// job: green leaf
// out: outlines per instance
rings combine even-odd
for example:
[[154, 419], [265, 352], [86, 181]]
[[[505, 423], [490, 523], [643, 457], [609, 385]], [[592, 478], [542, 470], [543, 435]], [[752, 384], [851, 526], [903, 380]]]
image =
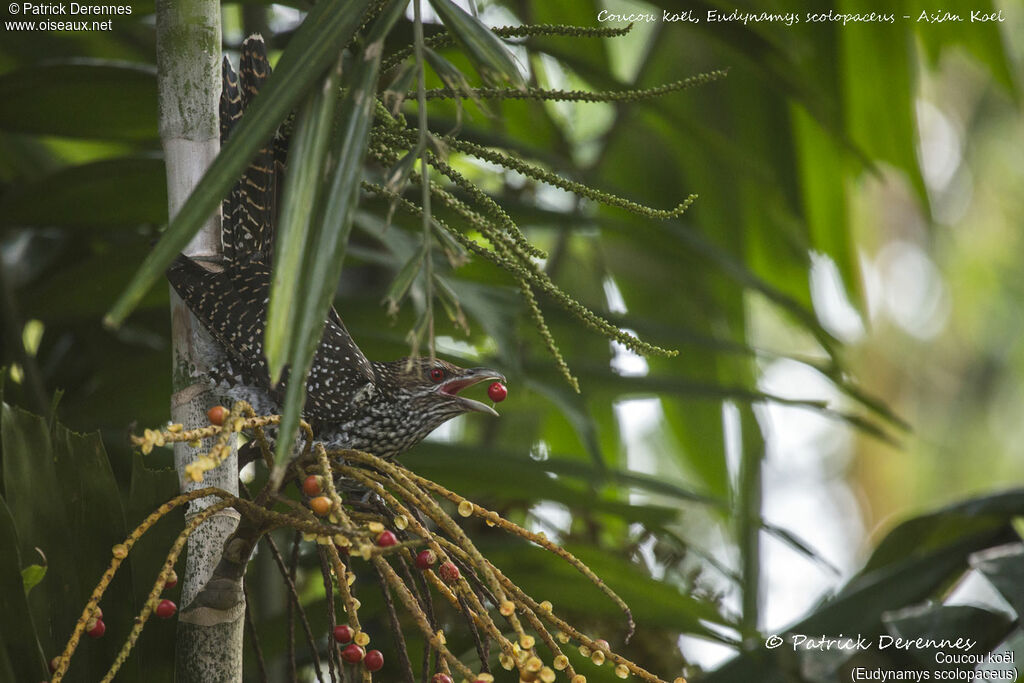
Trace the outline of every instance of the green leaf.
[[794, 106], [791, 110], [795, 147], [800, 161], [798, 169], [803, 190], [800, 194], [811, 239], [811, 247], [825, 254], [836, 264], [847, 295], [859, 311], [865, 312], [858, 256], [853, 244], [849, 223], [845, 184], [838, 179], [844, 178], [844, 153], [819, 124], [802, 109]]
[[[922, 207], [927, 212], [929, 204], [914, 145], [916, 138], [916, 116], [914, 102], [916, 82], [912, 61], [905, 54], [914, 48], [913, 34], [908, 24], [885, 31], [845, 30], [839, 33], [840, 43], [841, 84], [844, 88], [844, 115], [850, 135], [857, 145], [873, 158], [890, 162], [904, 172], [917, 193]], [[850, 0], [844, 0], [837, 5], [840, 12], [858, 12], [857, 4]]]
[[0, 665], [0, 678], [6, 673], [10, 676], [4, 680], [27, 681], [44, 678], [46, 660], [37, 635], [32, 613], [29, 608], [25, 583], [20, 565], [19, 540], [14, 520], [5, 500], [0, 496], [0, 546], [5, 550], [0, 555], [0, 610], [4, 616], [0, 621], [0, 660], [6, 660], [6, 666]]
[[[907, 640], [919, 639], [954, 642], [958, 639], [968, 637], [975, 642], [975, 646], [957, 651], [966, 654], [983, 654], [991, 650], [1007, 636], [1013, 627], [1015, 621], [1007, 614], [967, 605], [925, 605], [883, 615], [883, 621], [892, 635]], [[940, 651], [948, 651], [948, 648], [915, 647], [908, 650], [909, 655], [923, 666], [933, 669], [957, 669], [961, 671], [974, 670], [974, 663], [936, 663], [936, 654]]]
[[507, 82], [521, 90], [525, 90], [526, 85], [512, 55], [504, 44], [482, 23], [449, 0], [431, 0], [431, 4], [446, 26], [467, 50], [478, 72], [486, 83], [501, 85]]
[[45, 565], [32, 564], [22, 569], [22, 578], [26, 595], [37, 585], [42, 581], [46, 574], [47, 569]]
[[164, 161], [158, 158], [138, 158], [124, 157], [68, 167], [19, 186], [12, 186], [0, 200], [0, 226], [128, 227], [143, 224], [163, 225], [167, 220], [167, 199]]
[[1020, 542], [1009, 545], [992, 548], [976, 553], [970, 557], [970, 566], [984, 576], [1013, 608], [1018, 615], [1024, 615], [1024, 593], [1020, 590], [1024, 582], [1024, 546]]
[[393, 315], [397, 313], [401, 303], [422, 267], [424, 262], [424, 255], [422, 251], [416, 251], [409, 258], [395, 277], [391, 284], [385, 297], [389, 314]]
[[572, 392], [565, 390], [562, 384], [553, 384], [533, 379], [527, 379], [526, 385], [552, 402], [572, 425], [577, 435], [596, 467], [604, 467], [605, 463], [598, 437], [597, 427], [584, 402], [581, 397]]
[[[789, 629], [791, 633], [831, 635], [878, 632], [883, 614], [917, 604], [961, 574], [967, 567], [967, 559], [972, 553], [1013, 539], [1012, 519], [1024, 512], [1024, 489], [968, 500], [905, 522], [888, 534], [879, 544], [865, 568], [849, 581], [841, 592]], [[747, 680], [779, 681], [787, 679], [778, 675], [769, 676], [764, 672], [781, 670], [780, 649], [770, 651], [762, 649], [740, 655], [702, 680], [706, 683], [722, 683]]]
[[323, 183], [323, 168], [333, 121], [338, 89], [341, 78], [341, 60], [328, 73], [321, 86], [306, 103], [300, 112], [292, 139], [281, 210], [274, 247], [275, 261], [265, 333], [265, 351], [271, 380], [278, 381], [290, 352], [291, 334], [299, 306], [301, 266], [305, 256], [313, 215]]
[[233, 131], [230, 139], [210, 166], [169, 226], [164, 236], [150, 253], [105, 318], [107, 326], [119, 326], [149, 289], [163, 277], [164, 271], [214, 211], [250, 161], [297, 102], [351, 39], [357, 29], [371, 0], [326, 0], [315, 5], [293, 37], [280, 59], [276, 68]]
[[[698, 635], [717, 640], [717, 636], [704, 623], [728, 624], [713, 604], [684, 593], [676, 587], [647, 577], [631, 562], [603, 550], [577, 545], [570, 545], [565, 548], [582, 561], [629, 605], [637, 622], [651, 628], [664, 628]], [[507, 568], [506, 573], [529, 594], [540, 599], [551, 599], [559, 611], [614, 619], [622, 614], [616, 605], [582, 577], [577, 570], [560, 559], [534, 546], [502, 539], [501, 543], [478, 544], [485, 556], [498, 567]]]
[[150, 66], [116, 62], [71, 63], [64, 62], [23, 67], [0, 76], [0, 128], [16, 132], [75, 137], [126, 140], [150, 140], [157, 138], [157, 87], [154, 68]]
[[[483, 111], [488, 111], [485, 105], [468, 82], [464, 74], [453, 64], [435, 51], [429, 48], [424, 48], [424, 55], [431, 67], [442, 81], [445, 87], [455, 93], [456, 97], [465, 97], [471, 99]], [[461, 119], [461, 105], [457, 110], [457, 119]]]
[[[722, 508], [727, 507], [724, 502], [660, 478], [628, 471], [599, 467], [589, 461], [554, 455], [540, 461], [525, 457], [510, 450], [491, 450], [492, 457], [482, 461], [477, 447], [425, 442], [403, 457], [403, 465], [466, 495], [472, 491], [491, 497], [512, 500], [524, 498], [534, 500], [544, 499], [548, 493], [566, 491], [566, 482], [578, 482], [572, 489], [571, 497], [581, 490], [592, 492], [594, 488], [610, 482], [629, 489], [663, 495], [684, 503], [695, 503]], [[551, 497], [553, 501], [574, 505], [578, 499]], [[508, 476], [498, 476], [503, 471]], [[560, 481], [564, 483], [549, 486]]]
[[[119, 490], [98, 434], [81, 435], [3, 403], [0, 434], [2, 438], [5, 499], [18, 529], [22, 557], [31, 554], [37, 546], [45, 553], [49, 575], [60, 579], [41, 582], [28, 596], [34, 621], [41, 626], [39, 636], [45, 652], [59, 651], [65, 637], [72, 630], [93, 587], [108, 566], [111, 546], [123, 541], [127, 534]], [[106, 620], [111, 624], [130, 623], [135, 615], [131, 569], [122, 568], [108, 590], [119, 599], [102, 602]], [[100, 677], [94, 670], [108, 665], [120, 647], [119, 643], [102, 641], [76, 656], [76, 667]], [[129, 662], [129, 677], [134, 677], [138, 661]]]
[[[421, 151], [417, 148], [403, 155], [387, 173], [385, 176], [385, 186], [389, 191], [400, 194], [404, 191]], [[441, 229], [437, 232], [443, 232]]]
[[300, 308], [296, 315], [289, 363], [291, 367], [275, 454], [275, 477], [283, 476], [283, 465], [289, 460], [304, 401], [306, 380], [340, 276], [346, 248], [357, 203], [365, 153], [376, 100], [376, 87], [385, 37], [405, 8], [404, 0], [393, 0], [375, 22], [367, 37], [356, 73], [339, 110], [341, 115], [330, 157], [335, 162], [310, 236], [302, 264]]

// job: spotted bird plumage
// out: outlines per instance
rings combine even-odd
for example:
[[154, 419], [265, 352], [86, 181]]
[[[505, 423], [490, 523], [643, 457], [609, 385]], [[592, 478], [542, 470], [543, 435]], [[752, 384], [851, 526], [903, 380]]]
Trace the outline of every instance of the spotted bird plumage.
[[[166, 272], [173, 287], [224, 351], [225, 360], [210, 372], [209, 380], [228, 398], [248, 400], [259, 413], [280, 413], [288, 377], [287, 368], [282, 382], [272, 384], [262, 348], [271, 278], [276, 211], [284, 174], [287, 142], [278, 132], [258, 153], [222, 204], [223, 265], [218, 269], [209, 268], [181, 255]], [[441, 424], [458, 415], [473, 411], [497, 414], [489, 405], [459, 395], [459, 391], [480, 381], [505, 379], [501, 373], [488, 368], [463, 368], [439, 359], [415, 358], [384, 362], [370, 361], [354, 342], [336, 309], [331, 309], [309, 373], [303, 416], [313, 427], [315, 436], [330, 447], [361, 449], [382, 457], [394, 457], [415, 445]], [[223, 144], [271, 71], [262, 37], [253, 36], [244, 41], [238, 74], [225, 56], [223, 64], [223, 87], [220, 105], [221, 140]]]

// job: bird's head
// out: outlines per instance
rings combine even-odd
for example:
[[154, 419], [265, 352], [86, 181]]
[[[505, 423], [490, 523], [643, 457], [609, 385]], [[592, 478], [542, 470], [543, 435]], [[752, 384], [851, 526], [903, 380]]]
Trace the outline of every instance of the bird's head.
[[438, 358], [417, 357], [410, 359], [403, 359], [385, 364], [397, 391], [412, 404], [414, 411], [430, 417], [431, 429], [456, 416], [468, 412], [482, 412], [497, 416], [497, 412], [490, 406], [482, 402], [460, 395], [461, 391], [473, 385], [487, 381], [505, 381], [504, 374], [486, 367], [463, 368]]

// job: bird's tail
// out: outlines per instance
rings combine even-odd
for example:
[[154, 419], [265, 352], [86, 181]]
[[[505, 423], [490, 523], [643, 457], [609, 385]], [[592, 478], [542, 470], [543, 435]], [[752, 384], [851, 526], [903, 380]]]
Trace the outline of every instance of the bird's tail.
[[[286, 145], [284, 138], [276, 131], [274, 136], [262, 147], [223, 203], [222, 239], [224, 259], [229, 262], [245, 262], [253, 258], [267, 264], [271, 262], [278, 200], [283, 180]], [[271, 72], [263, 38], [255, 33], [242, 44], [239, 72], [235, 72], [228, 58], [224, 57], [222, 68], [223, 82], [220, 103], [220, 132], [222, 145], [228, 140], [234, 127]]]

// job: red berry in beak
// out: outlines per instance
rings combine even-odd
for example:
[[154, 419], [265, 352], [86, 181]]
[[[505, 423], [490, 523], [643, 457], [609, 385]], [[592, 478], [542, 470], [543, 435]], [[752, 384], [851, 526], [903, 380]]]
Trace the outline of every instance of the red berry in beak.
[[488, 388], [488, 395], [491, 400], [496, 403], [504, 401], [507, 396], [507, 389], [501, 382], [493, 382]]

